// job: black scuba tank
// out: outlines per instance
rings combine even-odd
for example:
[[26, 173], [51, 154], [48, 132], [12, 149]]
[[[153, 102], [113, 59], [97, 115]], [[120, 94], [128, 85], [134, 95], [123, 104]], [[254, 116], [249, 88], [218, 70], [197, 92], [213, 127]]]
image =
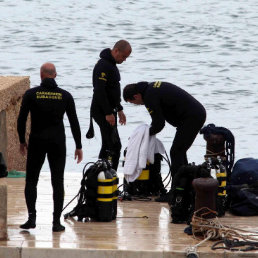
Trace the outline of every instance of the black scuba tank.
[[117, 205], [118, 193], [118, 189], [117, 185], [119, 184], [119, 177], [118, 179], [117, 174], [115, 170], [111, 168], [110, 170], [109, 170], [113, 178], [112, 179], [113, 182], [112, 187], [112, 196], [113, 194], [112, 201], [112, 219], [116, 219], [117, 213]]
[[107, 222], [112, 220], [113, 210], [113, 177], [110, 171], [106, 169], [103, 170], [99, 172], [97, 182], [98, 182], [97, 193], [97, 203], [96, 201], [97, 209], [97, 219], [100, 221]]

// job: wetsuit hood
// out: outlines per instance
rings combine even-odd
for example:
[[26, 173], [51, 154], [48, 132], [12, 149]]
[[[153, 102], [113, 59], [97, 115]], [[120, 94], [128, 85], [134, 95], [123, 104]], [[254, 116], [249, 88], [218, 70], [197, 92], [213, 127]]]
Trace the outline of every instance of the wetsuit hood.
[[145, 94], [145, 92], [149, 84], [148, 82], [144, 81], [140, 82], [139, 81], [136, 85], [136, 88], [138, 92], [142, 95], [143, 98]]
[[107, 49], [102, 50], [100, 54], [100, 58], [101, 58], [105, 59], [114, 64], [116, 64], [116, 62], [111, 53], [111, 49], [109, 48], [105, 48]]
[[43, 79], [40, 86], [42, 86], [48, 88], [55, 88], [59, 86], [57, 85], [55, 79], [51, 78], [46, 78], [44, 79]]

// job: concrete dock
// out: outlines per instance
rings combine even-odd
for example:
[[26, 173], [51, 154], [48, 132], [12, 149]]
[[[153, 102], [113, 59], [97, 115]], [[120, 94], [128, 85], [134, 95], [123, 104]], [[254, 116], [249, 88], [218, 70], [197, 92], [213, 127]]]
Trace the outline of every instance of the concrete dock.
[[[113, 257], [134, 258], [166, 258], [170, 257], [177, 258], [181, 258], [186, 257], [185, 249], [191, 245], [198, 244], [200, 240], [195, 239], [191, 236], [186, 235], [183, 231], [186, 226], [185, 224], [172, 224], [167, 203], [159, 203], [152, 201], [118, 201], [118, 218], [114, 221], [105, 223], [99, 222], [80, 222], [70, 218], [65, 221], [62, 217], [62, 222], [66, 229], [64, 232], [52, 233], [52, 214], [53, 210], [52, 193], [52, 188], [50, 180], [50, 173], [45, 172], [40, 175], [38, 188], [37, 211], [37, 227], [28, 231], [22, 230], [18, 226], [27, 220], [27, 213], [24, 196], [24, 178], [6, 178], [1, 180], [6, 180], [8, 187], [7, 231], [8, 237], [8, 241], [0, 241], [0, 258], [55, 258], [59, 257], [66, 258], [98, 258], [102, 257], [109, 258]], [[200, 258], [235, 257], [258, 257], [258, 251], [242, 252], [235, 252], [222, 250], [216, 251], [211, 250], [212, 241], [207, 241], [197, 249]], [[258, 217], [239, 217], [228, 214], [220, 219], [223, 224], [231, 225], [237, 228], [258, 232]], [[82, 175], [79, 173], [65, 173], [65, 205], [78, 193], [80, 186], [80, 182]], [[64, 213], [71, 211], [76, 205], [77, 199], [67, 207]]]

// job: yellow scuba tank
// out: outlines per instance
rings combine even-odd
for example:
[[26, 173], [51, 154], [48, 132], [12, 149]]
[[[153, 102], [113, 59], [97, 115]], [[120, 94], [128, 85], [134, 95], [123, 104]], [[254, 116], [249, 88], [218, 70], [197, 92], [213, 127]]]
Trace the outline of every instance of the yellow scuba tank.
[[218, 163], [218, 167], [216, 175], [217, 180], [219, 184], [218, 188], [217, 197], [217, 209], [218, 215], [219, 217], [224, 215], [227, 207], [227, 193], [226, 189], [227, 183], [227, 174], [225, 166], [223, 164], [221, 157], [217, 157]]
[[[135, 181], [128, 183], [124, 178], [124, 191], [131, 195], [137, 196], [142, 195], [146, 195], [148, 196], [150, 191], [149, 190], [150, 171], [150, 165], [149, 161], [147, 161], [146, 166], [142, 171], [141, 173]], [[124, 160], [122, 166], [124, 167], [125, 162], [126, 158], [127, 148], [125, 148], [124, 153]]]
[[99, 172], [97, 180], [98, 187], [97, 188], [97, 218], [99, 221], [103, 221], [107, 222], [112, 220], [113, 208], [113, 177], [110, 171], [106, 169]]
[[150, 172], [149, 165], [150, 163], [147, 161], [146, 167], [143, 169], [140, 175], [136, 180], [142, 181], [146, 181], [149, 180], [150, 176]]
[[219, 167], [216, 172], [216, 177], [219, 183], [218, 194], [218, 196], [226, 196], [227, 192], [226, 194], [226, 186], [227, 176], [226, 169], [222, 163], [221, 157], [217, 157], [217, 159], [219, 163], [218, 165]]
[[147, 161], [146, 166], [142, 171], [139, 177], [135, 180], [135, 184], [137, 191], [137, 192], [139, 195], [148, 196], [150, 195], [150, 191], [149, 187], [150, 181], [150, 165], [149, 161]]

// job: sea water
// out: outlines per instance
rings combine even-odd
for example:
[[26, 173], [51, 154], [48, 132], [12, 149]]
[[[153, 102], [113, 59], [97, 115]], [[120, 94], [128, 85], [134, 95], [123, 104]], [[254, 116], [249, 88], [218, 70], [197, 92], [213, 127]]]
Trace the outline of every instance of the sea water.
[[[206, 125], [210, 123], [230, 129], [234, 135], [236, 140], [235, 153], [235, 160], [246, 157], [258, 158], [258, 113], [258, 4], [256, 0], [203, 1], [167, 0], [144, 0], [140, 1], [126, 0], [71, 1], [61, 0], [54, 1], [44, 0], [0, 0], [0, 74], [5, 75], [30, 76], [31, 88], [40, 84], [39, 68], [44, 62], [53, 62], [56, 66], [58, 75], [56, 80], [60, 87], [71, 92], [74, 97], [82, 133], [84, 160], [79, 166], [74, 159], [75, 144], [71, 134], [68, 120], [65, 115], [65, 126], [67, 138], [67, 151], [66, 172], [81, 172], [86, 163], [97, 160], [101, 142], [98, 126], [95, 124], [95, 138], [88, 141], [85, 137], [89, 125], [90, 107], [92, 92], [92, 71], [102, 49], [113, 46], [118, 39], [126, 39], [131, 43], [133, 51], [130, 57], [123, 64], [118, 65], [121, 75], [121, 88], [130, 83], [141, 81], [166, 81], [176, 84], [191, 94], [203, 104], [207, 111]], [[143, 123], [150, 124], [152, 120], [144, 107], [122, 102], [127, 119], [127, 125], [118, 127], [122, 143], [122, 151], [127, 145], [130, 135], [137, 126]], [[201, 135], [198, 135], [188, 154], [189, 162], [202, 163], [206, 143]], [[157, 136], [163, 143], [168, 153], [174, 137], [175, 129], [167, 123], [165, 127]], [[163, 162], [162, 173], [168, 173], [168, 166]], [[49, 171], [48, 163], [44, 162], [43, 171]], [[118, 171], [122, 172], [121, 161]]]

